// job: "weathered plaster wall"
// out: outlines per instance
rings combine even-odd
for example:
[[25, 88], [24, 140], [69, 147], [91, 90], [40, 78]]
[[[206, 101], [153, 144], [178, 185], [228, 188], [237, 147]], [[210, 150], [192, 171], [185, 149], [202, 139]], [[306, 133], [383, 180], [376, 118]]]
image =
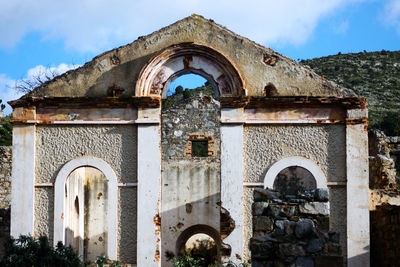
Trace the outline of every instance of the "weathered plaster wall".
[[249, 126], [245, 127], [245, 145], [244, 158], [246, 166], [244, 180], [246, 182], [263, 182], [265, 174], [272, 164], [283, 158], [294, 156], [301, 156], [309, 159], [316, 163], [322, 170], [325, 174], [329, 182], [333, 182], [346, 181], [346, 166], [345, 158], [346, 154], [345, 147], [345, 130], [343, 125], [332, 125], [328, 126], [324, 125], [286, 125], [278, 126], [270, 125], [268, 126]]
[[53, 229], [54, 223], [53, 225], [54, 211], [54, 193], [53, 188], [49, 187], [44, 187], [40, 188], [35, 188], [35, 203], [34, 212], [35, 210], [34, 219], [34, 236], [37, 237], [44, 235], [49, 237], [50, 244], [53, 242]]
[[[327, 178], [328, 182], [346, 182], [346, 160], [345, 137], [345, 130], [344, 125], [264, 125], [262, 126], [246, 126], [244, 132], [244, 160], [245, 164], [244, 177], [244, 182], [263, 182], [266, 173], [271, 165], [283, 158], [294, 156], [300, 156], [308, 158], [317, 164], [324, 173]], [[346, 250], [346, 190], [342, 187], [337, 186], [333, 187], [329, 187], [331, 208], [330, 223], [331, 230], [340, 233], [341, 238], [340, 242], [345, 254]], [[244, 240], [248, 240], [252, 233], [251, 224], [251, 212], [252, 188], [246, 188], [244, 195], [245, 236]]]
[[[120, 183], [136, 183], [137, 170], [136, 172], [137, 131], [136, 126], [129, 125], [109, 126], [104, 125], [100, 126], [84, 125], [86, 126], [62, 126], [51, 125], [47, 126], [37, 126], [36, 184], [53, 183], [58, 172], [63, 165], [75, 158], [88, 155], [100, 158], [106, 161], [114, 170]], [[136, 196], [137, 190], [135, 187], [123, 187], [119, 189], [119, 202], [118, 241], [119, 247], [118, 251], [120, 260], [126, 263], [136, 263], [136, 222], [137, 200]], [[47, 235], [52, 243], [53, 238], [54, 196], [54, 192], [52, 187], [36, 187], [35, 192], [35, 209], [34, 236]]]
[[51, 125], [47, 126], [37, 126], [37, 138], [36, 147], [37, 151], [36, 160], [36, 183], [49, 183], [54, 182], [56, 176], [61, 167], [72, 159], [86, 155], [97, 157], [107, 162], [112, 168], [118, 176], [118, 182], [125, 183], [132, 183], [137, 182], [136, 174], [137, 164], [136, 154], [137, 146], [136, 141], [137, 131], [136, 126], [121, 125], [119, 126], [94, 126], [90, 125], [80, 126], [60, 126]]

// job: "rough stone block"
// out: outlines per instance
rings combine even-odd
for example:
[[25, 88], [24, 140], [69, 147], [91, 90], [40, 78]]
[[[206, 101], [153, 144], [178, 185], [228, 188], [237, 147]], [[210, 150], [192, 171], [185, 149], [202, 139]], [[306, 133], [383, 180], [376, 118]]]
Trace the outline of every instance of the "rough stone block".
[[252, 258], [254, 259], [265, 260], [271, 258], [273, 255], [274, 250], [273, 247], [273, 243], [271, 242], [261, 242], [263, 243], [250, 242], [250, 249], [252, 253]]
[[288, 218], [297, 215], [296, 208], [295, 206], [288, 205], [284, 205], [270, 204], [267, 209], [267, 215], [276, 218]]
[[301, 245], [290, 243], [281, 243], [283, 244], [279, 244], [279, 251], [281, 255], [285, 257], [290, 256], [298, 257], [299, 256], [305, 256], [306, 254], [303, 247]]
[[287, 220], [276, 220], [275, 222], [275, 226], [276, 226], [275, 230], [279, 230], [280, 231], [286, 235], [290, 236], [294, 234], [294, 230], [296, 225], [296, 222]]
[[314, 267], [314, 260], [312, 258], [304, 257], [298, 257], [296, 261], [296, 267]]
[[271, 200], [275, 199], [279, 199], [281, 195], [280, 194], [279, 192], [270, 189], [266, 189], [256, 188], [254, 191], [254, 201], [258, 202], [259, 201]]
[[274, 220], [270, 217], [266, 216], [255, 216], [254, 219], [253, 226], [255, 231], [272, 231], [273, 229]]
[[328, 202], [329, 200], [329, 190], [325, 188], [316, 188], [314, 192], [314, 199], [315, 201], [324, 202]]
[[266, 213], [266, 209], [268, 208], [269, 203], [267, 202], [257, 202], [253, 203], [253, 209], [252, 207], [253, 215], [257, 216], [262, 215], [265, 213]]
[[329, 203], [323, 202], [308, 202], [310, 203], [305, 203], [300, 205], [299, 207], [300, 213], [306, 214], [321, 215], [329, 215], [330, 210], [329, 209]]
[[318, 238], [310, 240], [306, 248], [306, 251], [310, 253], [314, 253], [322, 251], [322, 250], [324, 247], [324, 241], [322, 239]]
[[300, 219], [296, 224], [295, 230], [295, 234], [297, 238], [301, 239], [306, 238], [313, 238], [311, 237], [315, 236], [316, 230], [314, 222], [310, 219]]

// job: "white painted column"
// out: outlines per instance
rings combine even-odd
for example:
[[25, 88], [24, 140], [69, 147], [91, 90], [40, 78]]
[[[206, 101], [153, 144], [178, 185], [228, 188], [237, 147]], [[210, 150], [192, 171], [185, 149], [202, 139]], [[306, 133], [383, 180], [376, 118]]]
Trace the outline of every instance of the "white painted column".
[[35, 167], [35, 143], [36, 133], [34, 125], [17, 125], [19, 124], [13, 126], [13, 139], [12, 162], [12, 177], [11, 200], [11, 227], [10, 232], [11, 236], [17, 238], [21, 235], [29, 235], [33, 234], [34, 226], [34, 197]]
[[[347, 176], [347, 254], [349, 267], [368, 267], [370, 264], [370, 244], [369, 211], [369, 200], [368, 202], [369, 184], [368, 145], [368, 136], [364, 124], [346, 125], [346, 126], [346, 154]], [[361, 115], [366, 117], [366, 110], [348, 110], [348, 119], [359, 119]]]
[[160, 251], [158, 238], [159, 238], [154, 220], [155, 217], [159, 215], [159, 195], [161, 175], [160, 130], [160, 113], [159, 109], [144, 109], [139, 111], [139, 117], [137, 121], [138, 125], [138, 180], [137, 233], [137, 266], [142, 266], [151, 267], [160, 265], [159, 261], [156, 257], [156, 250]]
[[230, 245], [232, 250], [230, 260], [238, 264], [242, 261], [238, 260], [235, 255], [239, 255], [243, 258], [244, 245], [243, 238], [243, 125], [240, 119], [241, 119], [243, 113], [243, 109], [223, 109], [221, 113], [221, 196], [222, 207], [228, 210], [232, 218], [235, 222], [235, 228], [230, 235], [223, 240], [223, 242]]

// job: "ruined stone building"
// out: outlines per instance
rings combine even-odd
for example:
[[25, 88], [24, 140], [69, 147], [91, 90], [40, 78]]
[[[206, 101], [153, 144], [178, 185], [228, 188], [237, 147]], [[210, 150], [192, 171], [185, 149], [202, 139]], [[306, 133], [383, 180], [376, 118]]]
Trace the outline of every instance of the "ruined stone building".
[[[197, 15], [193, 15], [131, 43], [101, 54], [83, 66], [57, 77], [10, 104], [14, 107], [11, 230], [13, 237], [22, 234], [47, 235], [55, 245], [59, 240], [72, 245], [87, 261], [101, 255], [139, 266], [171, 266], [167, 260], [184, 252], [193, 236], [199, 235], [214, 240], [214, 260], [239, 262], [251, 259], [250, 239], [259, 229], [253, 228], [254, 215], [253, 192], [276, 194], [269, 202], [260, 196], [261, 206], [288, 204], [281, 209], [293, 207], [303, 214], [312, 213], [319, 207], [326, 218], [326, 230], [337, 234], [338, 254], [350, 266], [369, 266], [369, 230], [367, 116], [366, 101], [348, 90], [326, 80], [295, 61], [234, 33], [220, 25]], [[206, 89], [190, 93], [178, 92], [168, 96], [169, 83], [178, 77], [189, 73], [199, 74], [208, 81]], [[322, 193], [319, 197], [310, 197], [292, 204], [300, 188]], [[293, 227], [306, 221], [294, 213], [289, 218]], [[290, 257], [292, 244], [278, 247]], [[300, 260], [306, 260], [300, 246], [294, 245]], [[266, 191], [261, 188], [273, 188], [277, 191]]]

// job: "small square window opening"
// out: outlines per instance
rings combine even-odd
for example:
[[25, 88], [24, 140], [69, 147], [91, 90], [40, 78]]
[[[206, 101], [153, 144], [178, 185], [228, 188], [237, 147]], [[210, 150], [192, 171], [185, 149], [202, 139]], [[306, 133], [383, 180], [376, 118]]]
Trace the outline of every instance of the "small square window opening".
[[191, 141], [192, 145], [192, 157], [208, 157], [208, 140], [193, 140]]

